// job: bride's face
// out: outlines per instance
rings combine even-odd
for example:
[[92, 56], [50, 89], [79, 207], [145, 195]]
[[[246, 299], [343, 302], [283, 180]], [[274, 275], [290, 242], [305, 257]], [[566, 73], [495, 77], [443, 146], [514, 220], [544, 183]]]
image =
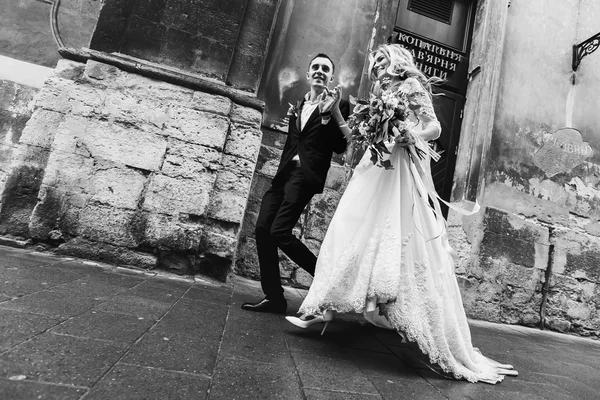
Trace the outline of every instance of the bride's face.
[[373, 65], [371, 70], [371, 74], [374, 78], [379, 80], [388, 75], [387, 69], [390, 65], [390, 61], [386, 54], [378, 50], [373, 56]]

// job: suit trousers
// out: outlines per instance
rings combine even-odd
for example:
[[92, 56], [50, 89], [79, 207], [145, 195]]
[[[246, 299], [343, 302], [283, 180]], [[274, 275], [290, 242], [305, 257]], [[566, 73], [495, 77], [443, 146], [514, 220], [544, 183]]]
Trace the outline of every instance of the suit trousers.
[[267, 299], [276, 300], [283, 298], [279, 265], [278, 248], [282, 250], [291, 260], [310, 274], [314, 275], [317, 258], [292, 232], [304, 209], [315, 194], [315, 190], [306, 183], [300, 167], [287, 165], [280, 179], [268, 189], [263, 198], [255, 230], [255, 235], [260, 268], [262, 289]]

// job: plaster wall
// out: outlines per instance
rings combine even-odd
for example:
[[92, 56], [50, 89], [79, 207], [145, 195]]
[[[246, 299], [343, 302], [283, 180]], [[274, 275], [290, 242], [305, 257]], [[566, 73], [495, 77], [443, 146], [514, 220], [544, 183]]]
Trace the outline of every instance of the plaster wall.
[[[465, 266], [458, 274], [467, 310], [471, 317], [495, 321], [531, 325], [596, 337], [600, 337], [600, 255], [597, 249], [600, 244], [600, 194], [599, 190], [600, 176], [600, 114], [596, 111], [600, 100], [600, 54], [594, 53], [585, 57], [575, 74], [572, 69], [572, 47], [600, 31], [600, 12], [593, 0], [553, 2], [550, 7], [544, 0], [514, 1], [508, 10], [497, 92], [490, 91], [487, 96], [498, 96], [493, 115], [493, 127], [489, 140], [489, 149], [482, 154], [482, 175], [477, 198], [485, 208], [478, 216], [464, 217], [452, 212], [450, 218], [451, 236]], [[459, 157], [464, 159], [472, 149], [462, 148]], [[467, 102], [466, 116], [474, 104]]]

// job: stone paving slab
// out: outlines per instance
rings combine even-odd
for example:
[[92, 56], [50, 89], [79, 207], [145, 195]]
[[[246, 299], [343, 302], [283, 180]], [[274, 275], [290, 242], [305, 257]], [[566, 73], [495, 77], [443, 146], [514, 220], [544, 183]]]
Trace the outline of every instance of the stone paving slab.
[[[521, 327], [470, 321], [473, 342], [483, 353], [501, 361], [514, 364], [521, 374], [494, 386], [447, 379], [433, 372], [423, 364], [424, 356], [411, 344], [404, 343], [397, 333], [373, 327], [357, 315], [337, 316], [322, 336], [320, 325], [303, 330], [290, 325], [282, 315], [251, 313], [240, 309], [242, 302], [261, 299], [260, 283], [239, 278], [224, 283], [202, 278], [182, 277], [150, 271], [129, 270], [107, 265], [26, 250], [0, 247], [0, 399], [208, 399], [307, 399], [311, 400], [334, 399], [549, 399], [598, 399], [600, 391], [600, 342], [571, 336]], [[289, 301], [288, 314], [294, 315], [306, 291], [285, 287], [285, 294]]]
[[89, 395], [84, 398], [88, 400], [123, 400], [151, 398], [169, 400], [194, 400], [204, 398], [208, 390], [211, 381], [209, 378], [158, 369], [142, 367], [123, 363], [118, 363], [100, 382], [91, 389]]
[[0, 309], [0, 352], [10, 348], [31, 338], [42, 333], [58, 324], [63, 319], [56, 317], [46, 316], [42, 315], [30, 314], [12, 310], [4, 310]]
[[48, 400], [78, 400], [87, 392], [87, 388], [80, 388], [51, 384], [29, 381], [16, 381], [3, 378], [0, 378], [0, 399], [21, 400], [41, 399]]

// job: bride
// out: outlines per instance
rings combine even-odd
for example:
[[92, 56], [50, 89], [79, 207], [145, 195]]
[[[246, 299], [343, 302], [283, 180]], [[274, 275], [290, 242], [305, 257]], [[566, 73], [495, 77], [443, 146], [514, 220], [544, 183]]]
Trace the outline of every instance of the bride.
[[[288, 321], [302, 328], [324, 322], [326, 327], [335, 313], [362, 312], [366, 319], [378, 326], [393, 329], [413, 342], [429, 357], [430, 362], [456, 378], [475, 382], [498, 383], [507, 375], [518, 375], [512, 366], [498, 363], [485, 357], [472, 345], [470, 332], [454, 272], [453, 251], [448, 242], [444, 218], [440, 212], [431, 177], [428, 141], [439, 138], [441, 128], [432, 107], [430, 82], [416, 67], [411, 53], [398, 44], [380, 46], [370, 57], [369, 73], [373, 83], [372, 93], [381, 93], [383, 83], [397, 96], [408, 100], [410, 129], [385, 143], [389, 152], [388, 169], [375, 164], [368, 150], [357, 166], [336, 210], [322, 244], [312, 285], [299, 310], [302, 317], [285, 317]], [[337, 102], [341, 95], [337, 91], [332, 113], [337, 121], [342, 121]], [[342, 130], [350, 142], [353, 132], [343, 123]]]

